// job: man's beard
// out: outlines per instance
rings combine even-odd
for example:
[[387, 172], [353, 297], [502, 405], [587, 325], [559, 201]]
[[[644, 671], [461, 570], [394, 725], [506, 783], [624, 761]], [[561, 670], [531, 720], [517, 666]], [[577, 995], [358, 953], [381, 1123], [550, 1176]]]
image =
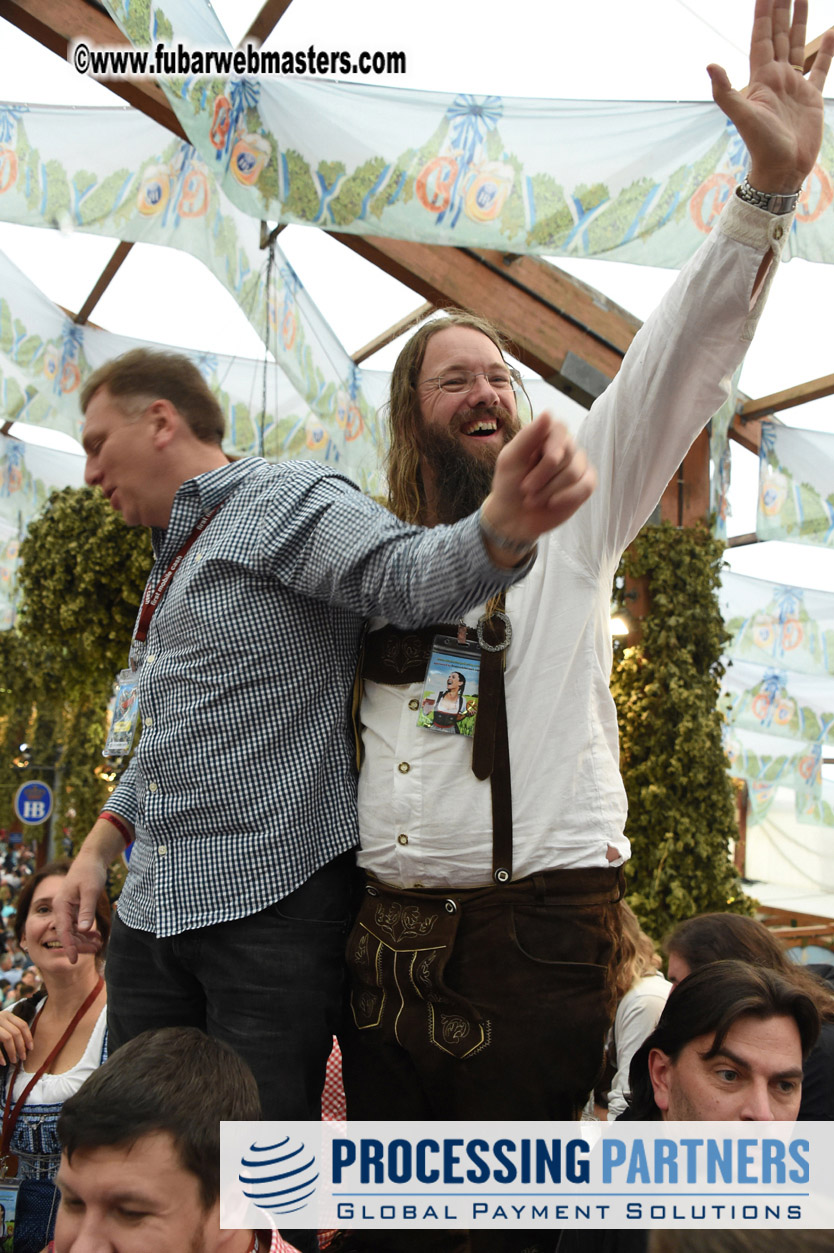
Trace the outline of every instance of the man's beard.
[[500, 450], [489, 446], [470, 452], [456, 433], [464, 423], [477, 416], [495, 416], [500, 420], [505, 445], [518, 431], [520, 425], [517, 416], [501, 406], [493, 406], [485, 410], [472, 410], [456, 415], [453, 424], [447, 427], [422, 427], [419, 436], [420, 461], [429, 469], [434, 491], [435, 508], [433, 522], [447, 524], [453, 523], [478, 510], [491, 489], [496, 460]]

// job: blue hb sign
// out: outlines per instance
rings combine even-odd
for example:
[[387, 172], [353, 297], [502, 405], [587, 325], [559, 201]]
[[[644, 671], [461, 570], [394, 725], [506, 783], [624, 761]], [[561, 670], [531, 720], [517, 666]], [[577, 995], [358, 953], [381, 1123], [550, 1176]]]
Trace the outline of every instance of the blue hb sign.
[[45, 782], [32, 780], [20, 786], [15, 794], [14, 803], [15, 814], [21, 822], [34, 825], [44, 822], [51, 816], [53, 805], [53, 796], [50, 788]]

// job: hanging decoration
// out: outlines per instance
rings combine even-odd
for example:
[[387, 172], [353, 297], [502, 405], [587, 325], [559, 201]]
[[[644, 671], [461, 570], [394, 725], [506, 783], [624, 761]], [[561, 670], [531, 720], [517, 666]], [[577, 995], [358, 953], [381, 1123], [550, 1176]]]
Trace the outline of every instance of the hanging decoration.
[[798, 821], [834, 826], [834, 813], [822, 773], [822, 760], [834, 746], [834, 595], [797, 587], [780, 586], [726, 571], [722, 578], [722, 610], [730, 637], [726, 650], [721, 702], [727, 717], [727, 740], [733, 774], [748, 781], [753, 821], [764, 819], [778, 786], [793, 788]]
[[[748, 169], [749, 157], [735, 129], [712, 103], [550, 101], [392, 89], [355, 81], [337, 82], [279, 74], [253, 78], [163, 77], [159, 81], [192, 145], [216, 169], [226, 195], [245, 213], [257, 218], [430, 243], [610, 259], [679, 268], [697, 248]], [[232, 48], [207, 0], [168, 0], [159, 8], [106, 0], [106, 7], [127, 37], [138, 46], [151, 46], [162, 36], [198, 47]], [[828, 113], [820, 159], [806, 182], [785, 256], [834, 260], [834, 114]]]
[[834, 434], [804, 430], [763, 421], [761, 435], [756, 533], [760, 540], [777, 539], [834, 548]]

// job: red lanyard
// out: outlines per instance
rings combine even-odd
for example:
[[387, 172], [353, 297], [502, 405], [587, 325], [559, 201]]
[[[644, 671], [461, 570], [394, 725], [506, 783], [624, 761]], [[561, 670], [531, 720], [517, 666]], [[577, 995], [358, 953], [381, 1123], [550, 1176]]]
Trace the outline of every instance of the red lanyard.
[[[17, 1162], [13, 1155], [8, 1155], [11, 1139], [22, 1109], [33, 1087], [54, 1062], [70, 1038], [79, 1022], [98, 996], [104, 982], [103, 977], [99, 976], [97, 983], [77, 1011], [53, 1050], [32, 1077], [17, 1101], [13, 1101], [13, 1091], [22, 1064], [19, 1060], [15, 1066], [8, 1087], [2, 1123], [2, 1134], [0, 1138], [0, 1163], [4, 1163], [8, 1160], [16, 1168], [9, 1174], [16, 1174]], [[33, 1021], [31, 1033], [34, 1038], [39, 1016]]]
[[147, 587], [143, 600], [140, 620], [134, 637], [136, 641], [142, 642], [146, 639], [149, 626], [154, 613], [166, 593], [175, 573], [190, 549], [222, 506], [222, 502], [202, 516], [182, 546], [178, 551], [155, 588]]

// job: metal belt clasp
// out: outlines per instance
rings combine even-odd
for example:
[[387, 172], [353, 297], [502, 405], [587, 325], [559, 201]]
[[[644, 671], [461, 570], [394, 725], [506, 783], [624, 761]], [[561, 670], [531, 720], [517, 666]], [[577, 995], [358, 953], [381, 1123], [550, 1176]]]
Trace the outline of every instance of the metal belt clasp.
[[[477, 626], [477, 637], [479, 646], [486, 652], [503, 652], [510, 646], [512, 639], [512, 625], [509, 617], [504, 611], [494, 611], [490, 617], [482, 616], [479, 620]], [[504, 626], [504, 636], [503, 641], [497, 644], [487, 643], [484, 637], [484, 627], [490, 623], [500, 619]]]

